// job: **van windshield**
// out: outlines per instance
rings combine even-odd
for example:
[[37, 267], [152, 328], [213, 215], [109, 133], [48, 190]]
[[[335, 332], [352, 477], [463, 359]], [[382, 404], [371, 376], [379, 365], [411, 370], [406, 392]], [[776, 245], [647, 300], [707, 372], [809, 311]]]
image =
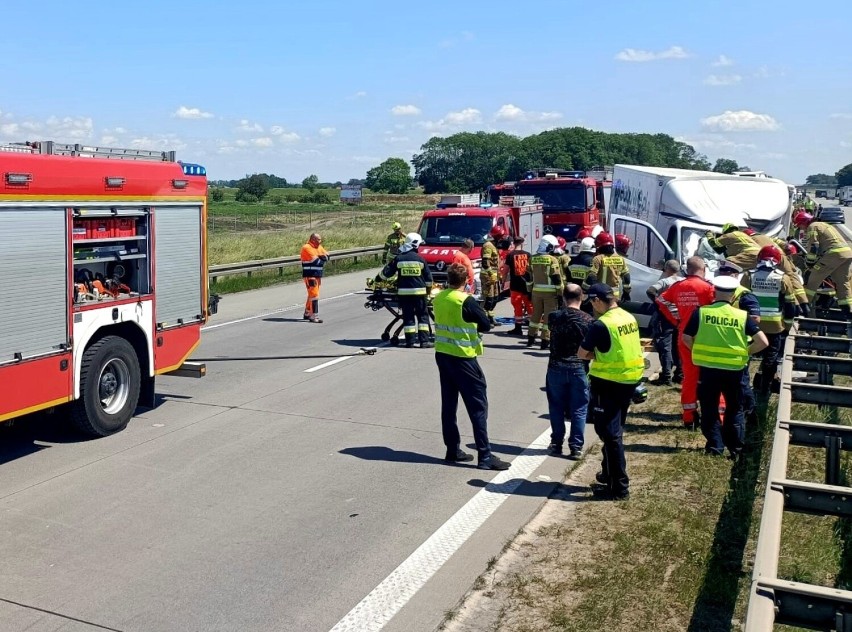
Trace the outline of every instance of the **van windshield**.
[[716, 253], [706, 240], [705, 234], [710, 227], [706, 229], [691, 227], [681, 227], [681, 241], [682, 263], [685, 264], [687, 259], [695, 255], [700, 256], [704, 259], [707, 264], [709, 271], [713, 272], [718, 266], [718, 262], [724, 258], [723, 254]]
[[464, 239], [471, 239], [477, 245], [483, 245], [486, 236], [492, 228], [492, 218], [485, 216], [467, 216], [459, 215], [455, 216], [428, 217], [419, 229], [426, 245], [461, 245]]

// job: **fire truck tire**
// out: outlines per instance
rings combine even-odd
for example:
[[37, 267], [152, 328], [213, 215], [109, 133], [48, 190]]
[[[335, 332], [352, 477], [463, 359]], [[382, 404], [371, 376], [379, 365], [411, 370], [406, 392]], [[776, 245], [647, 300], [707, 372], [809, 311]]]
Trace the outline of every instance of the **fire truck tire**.
[[135, 349], [124, 339], [116, 336], [106, 336], [93, 344], [84, 352], [81, 365], [80, 396], [72, 405], [72, 419], [79, 431], [92, 436], [106, 436], [124, 429], [134, 414], [140, 396], [141, 372]]

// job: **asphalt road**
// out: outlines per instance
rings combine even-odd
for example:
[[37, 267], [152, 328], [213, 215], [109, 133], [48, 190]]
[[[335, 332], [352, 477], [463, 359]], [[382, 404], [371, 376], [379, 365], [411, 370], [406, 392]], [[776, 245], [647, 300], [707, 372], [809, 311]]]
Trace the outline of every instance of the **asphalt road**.
[[[391, 316], [364, 308], [363, 282], [367, 272], [328, 278], [323, 289], [322, 326], [300, 320], [304, 289], [299, 284], [224, 297], [194, 359], [207, 362], [208, 376], [201, 380], [167, 377], [158, 380], [159, 406], [136, 417], [125, 431], [108, 438], [85, 441], [65, 430], [60, 414], [30, 419], [0, 433], [0, 631], [226, 631], [433, 630], [507, 541], [540, 507], [569, 462], [544, 455], [545, 442], [529, 446], [549, 428], [543, 391], [546, 354], [500, 332], [488, 334], [483, 366], [489, 382], [491, 439], [496, 453], [514, 462], [508, 473], [481, 472], [473, 467], [445, 465], [440, 430], [438, 377], [432, 350], [380, 347], [376, 355], [351, 357], [315, 370], [309, 370], [379, 343], [379, 335]], [[470, 424], [462, 411], [459, 420], [464, 442], [472, 447]], [[507, 316], [511, 307], [504, 300], [497, 314]]]

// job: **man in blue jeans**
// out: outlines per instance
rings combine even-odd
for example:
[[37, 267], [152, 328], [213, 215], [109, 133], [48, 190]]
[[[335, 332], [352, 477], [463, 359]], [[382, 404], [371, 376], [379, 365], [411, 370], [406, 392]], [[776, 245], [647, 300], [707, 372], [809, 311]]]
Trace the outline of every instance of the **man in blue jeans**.
[[576, 460], [580, 458], [584, 442], [584, 436], [589, 400], [589, 381], [587, 375], [587, 363], [576, 355], [593, 319], [580, 309], [583, 298], [583, 290], [578, 284], [568, 283], [563, 290], [563, 308], [548, 314], [548, 325], [550, 329], [550, 356], [546, 378], [546, 389], [552, 433], [548, 452], [552, 455], [562, 455], [566, 430], [566, 415], [570, 422], [570, 432], [568, 437], [569, 459]]

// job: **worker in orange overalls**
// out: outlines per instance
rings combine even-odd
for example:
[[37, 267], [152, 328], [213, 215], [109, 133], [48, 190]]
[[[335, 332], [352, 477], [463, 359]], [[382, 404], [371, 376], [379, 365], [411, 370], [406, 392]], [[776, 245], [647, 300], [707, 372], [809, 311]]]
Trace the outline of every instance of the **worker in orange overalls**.
[[325, 263], [329, 260], [329, 253], [321, 246], [322, 238], [318, 233], [312, 233], [307, 244], [302, 247], [300, 256], [302, 267], [303, 279], [307, 289], [307, 300], [305, 306], [304, 319], [314, 323], [320, 323], [324, 322], [318, 316], [318, 303], [322, 276]]
[[[660, 314], [679, 329], [678, 346], [683, 373], [681, 396], [683, 426], [689, 428], [698, 427], [698, 378], [699, 370], [693, 362], [691, 349], [683, 343], [683, 332], [694, 311], [700, 307], [712, 304], [715, 298], [715, 288], [705, 278], [706, 263], [699, 255], [688, 258], [686, 265], [687, 277], [675, 283], [656, 298]], [[705, 415], [712, 415], [711, 411], [700, 411]]]

